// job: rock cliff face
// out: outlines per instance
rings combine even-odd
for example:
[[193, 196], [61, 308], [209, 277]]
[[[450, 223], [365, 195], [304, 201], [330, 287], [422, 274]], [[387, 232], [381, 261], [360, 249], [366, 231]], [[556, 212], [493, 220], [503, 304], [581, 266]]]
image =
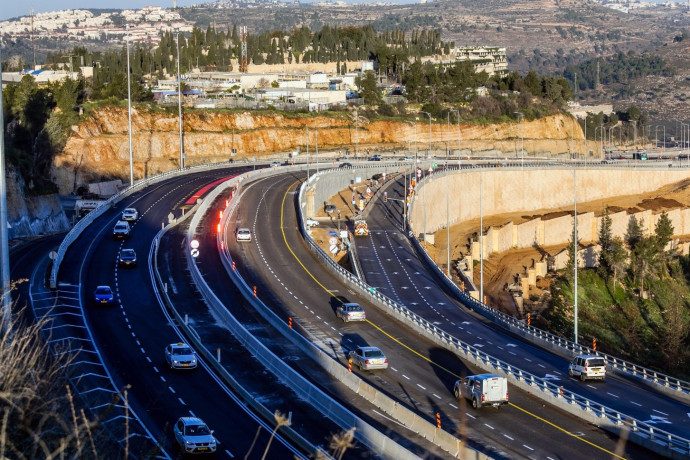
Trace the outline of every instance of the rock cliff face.
[[57, 194], [38, 196], [26, 196], [24, 180], [13, 168], [7, 167], [6, 181], [9, 234], [9, 239], [32, 236], [49, 233], [56, 233], [68, 230], [71, 226], [63, 211], [58, 198]]
[[[460, 137], [457, 125], [433, 122], [430, 128], [425, 119], [420, 119], [416, 124], [394, 121], [369, 122], [361, 117], [356, 127], [354, 117], [346, 113], [336, 117], [302, 114], [288, 115], [251, 112], [235, 113], [184, 109], [183, 118], [183, 140], [187, 166], [209, 162], [225, 161], [231, 158], [231, 148], [237, 149], [236, 159], [257, 159], [291, 151], [298, 147], [304, 153], [308, 142], [312, 155], [317, 143], [320, 151], [347, 150], [354, 154], [357, 144], [360, 155], [368, 150], [405, 151], [409, 148], [414, 152], [416, 143], [420, 152], [428, 150], [430, 138], [433, 152], [444, 156], [447, 144], [457, 154], [459, 137], [462, 154], [474, 156], [491, 153], [492, 157], [521, 156], [523, 139], [525, 155], [544, 154], [556, 155], [583, 150], [580, 126], [563, 116], [556, 116], [532, 122], [491, 125], [460, 124]], [[53, 176], [63, 194], [87, 182], [118, 178], [127, 181], [129, 174], [128, 119], [126, 108], [109, 107], [100, 109], [73, 129], [63, 153], [54, 159]], [[177, 114], [132, 109], [132, 142], [135, 179], [143, 178], [179, 167], [179, 125]]]

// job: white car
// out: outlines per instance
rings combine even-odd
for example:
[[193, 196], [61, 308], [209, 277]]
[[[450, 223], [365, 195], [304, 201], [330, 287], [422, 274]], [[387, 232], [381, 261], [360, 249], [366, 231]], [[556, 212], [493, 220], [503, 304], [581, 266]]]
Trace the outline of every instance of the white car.
[[196, 417], [181, 417], [173, 427], [173, 432], [175, 440], [179, 447], [186, 453], [215, 453], [217, 446], [217, 441], [213, 435], [213, 433], [203, 421]]
[[252, 238], [251, 232], [249, 228], [238, 228], [236, 231], [236, 241], [239, 242], [251, 242]]
[[270, 163], [270, 167], [276, 168], [282, 165], [280, 161], [274, 161]]
[[128, 239], [130, 235], [131, 228], [128, 222], [120, 220], [121, 221], [117, 221], [113, 229], [113, 238], [118, 239]]
[[134, 208], [126, 208], [122, 213], [122, 220], [125, 221], [136, 221], [138, 218], [138, 211]]
[[165, 350], [165, 356], [168, 366], [172, 369], [193, 369], [197, 367], [197, 358], [195, 353], [190, 346], [181, 342], [168, 345]]
[[340, 318], [345, 322], [356, 321], [366, 321], [366, 313], [360, 305], [356, 303], [345, 303], [339, 305], [336, 310], [336, 316]]
[[359, 347], [354, 350], [349, 352], [348, 357], [351, 362], [362, 370], [387, 369], [388, 365], [388, 361], [385, 355], [381, 351], [381, 350], [375, 347]]
[[307, 218], [306, 219], [306, 226], [309, 227], [317, 227], [319, 226], [319, 222], [316, 220], [310, 217], [309, 217]]
[[596, 355], [582, 355], [575, 357], [569, 366], [568, 372], [571, 377], [579, 377], [582, 382], [588, 379], [596, 379], [605, 381], [607, 364], [604, 358]]

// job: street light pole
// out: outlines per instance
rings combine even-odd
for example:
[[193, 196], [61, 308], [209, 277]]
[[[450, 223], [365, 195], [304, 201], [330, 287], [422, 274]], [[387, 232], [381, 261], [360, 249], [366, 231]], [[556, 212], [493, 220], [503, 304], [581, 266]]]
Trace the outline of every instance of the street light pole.
[[[11, 321], [11, 302], [10, 279], [9, 253], [7, 219], [7, 203], [5, 158], [4, 135], [0, 135], [0, 289], [2, 318], [0, 319], [1, 329], [4, 333], [8, 329]], [[0, 84], [0, 127], [4, 134], [4, 125], [2, 101], [3, 101], [2, 88]], [[2, 72], [0, 69], [0, 77]]]
[[318, 128], [316, 125], [316, 121], [315, 124], [315, 147], [316, 167], [316, 171], [318, 175], [319, 170], [319, 166], [318, 147]]
[[132, 139], [132, 117], [131, 104], [130, 61], [130, 55], [129, 42], [130, 38], [129, 27], [129, 23], [126, 26], [126, 38], [127, 60], [127, 81], [128, 103], [128, 116], [129, 158], [130, 180], [130, 187], [133, 186], [134, 181], [133, 174], [133, 162]]
[[480, 213], [480, 227], [479, 231], [480, 253], [480, 302], [484, 303], [483, 284], [483, 221], [483, 217], [482, 194], [482, 172], [480, 169], [479, 174], [479, 187], [480, 197], [479, 201]]
[[524, 115], [522, 112], [516, 111], [518, 112], [513, 112], [518, 115], [519, 119], [519, 123], [521, 139], [521, 168], [524, 168], [524, 134], [523, 129], [524, 131], [523, 125]]
[[356, 143], [355, 154], [355, 158], [358, 162], [358, 111], [356, 107], [355, 109], [356, 135]]
[[431, 146], [432, 142], [431, 133], [431, 115], [429, 112], [425, 112], [421, 111], [420, 113], [422, 113], [428, 116], [429, 120], [429, 146], [427, 158], [431, 156]]
[[573, 169], [574, 185], [574, 256], [574, 341], [576, 345], [578, 342], [578, 269], [578, 255], [577, 232], [577, 199], [576, 172], [576, 168]]
[[181, 85], [180, 62], [179, 39], [179, 29], [177, 32], [176, 48], [177, 46], [177, 67], [178, 89], [178, 102], [179, 124], [179, 132], [180, 154], [180, 169], [184, 169], [184, 162], [183, 139], [183, 132], [182, 109], [182, 96]]

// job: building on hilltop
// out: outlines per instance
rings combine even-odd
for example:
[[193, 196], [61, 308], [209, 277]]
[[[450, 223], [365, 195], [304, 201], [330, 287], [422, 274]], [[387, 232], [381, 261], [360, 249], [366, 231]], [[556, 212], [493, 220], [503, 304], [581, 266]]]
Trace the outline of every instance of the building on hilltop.
[[459, 61], [469, 61], [473, 64], [475, 72], [485, 72], [491, 76], [493, 75], [504, 76], [508, 74], [507, 66], [506, 47], [481, 47], [456, 47], [452, 49], [448, 55], [434, 56], [423, 58], [423, 62], [431, 62], [434, 64], [452, 64]]

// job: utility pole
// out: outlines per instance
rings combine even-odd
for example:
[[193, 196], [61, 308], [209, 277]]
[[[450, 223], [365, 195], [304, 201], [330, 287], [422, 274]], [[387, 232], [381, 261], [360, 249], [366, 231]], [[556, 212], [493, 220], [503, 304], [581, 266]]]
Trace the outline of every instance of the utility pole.
[[33, 69], [31, 70], [36, 70], [36, 54], [34, 40], [35, 31], [34, 24], [34, 11], [32, 6], [30, 10], [31, 20], [31, 41], [33, 57]]
[[578, 254], [577, 231], [577, 197], [576, 172], [576, 168], [573, 169], [574, 189], [574, 228], [573, 232], [574, 236], [574, 308], [574, 343], [578, 344], [578, 269]]
[[[1, 322], [3, 329], [8, 328], [11, 321], [11, 301], [10, 278], [8, 237], [6, 178], [5, 158], [4, 135], [0, 135], [0, 292], [2, 307], [2, 318]], [[2, 101], [3, 101], [2, 88], [0, 84], [0, 125], [4, 134], [4, 125]]]
[[128, 126], [129, 148], [129, 156], [130, 178], [130, 187], [134, 185], [133, 170], [133, 162], [132, 139], [132, 115], [131, 104], [130, 61], [129, 32], [129, 23], [126, 26], [126, 33], [127, 63], [127, 75], [128, 109]]
[[184, 159], [185, 155], [183, 149], [183, 131], [182, 108], [182, 94], [181, 85], [180, 62], [179, 39], [179, 31], [178, 29], [176, 42], [177, 50], [177, 67], [178, 89], [178, 106], [179, 122], [180, 164], [180, 169], [184, 169]]

